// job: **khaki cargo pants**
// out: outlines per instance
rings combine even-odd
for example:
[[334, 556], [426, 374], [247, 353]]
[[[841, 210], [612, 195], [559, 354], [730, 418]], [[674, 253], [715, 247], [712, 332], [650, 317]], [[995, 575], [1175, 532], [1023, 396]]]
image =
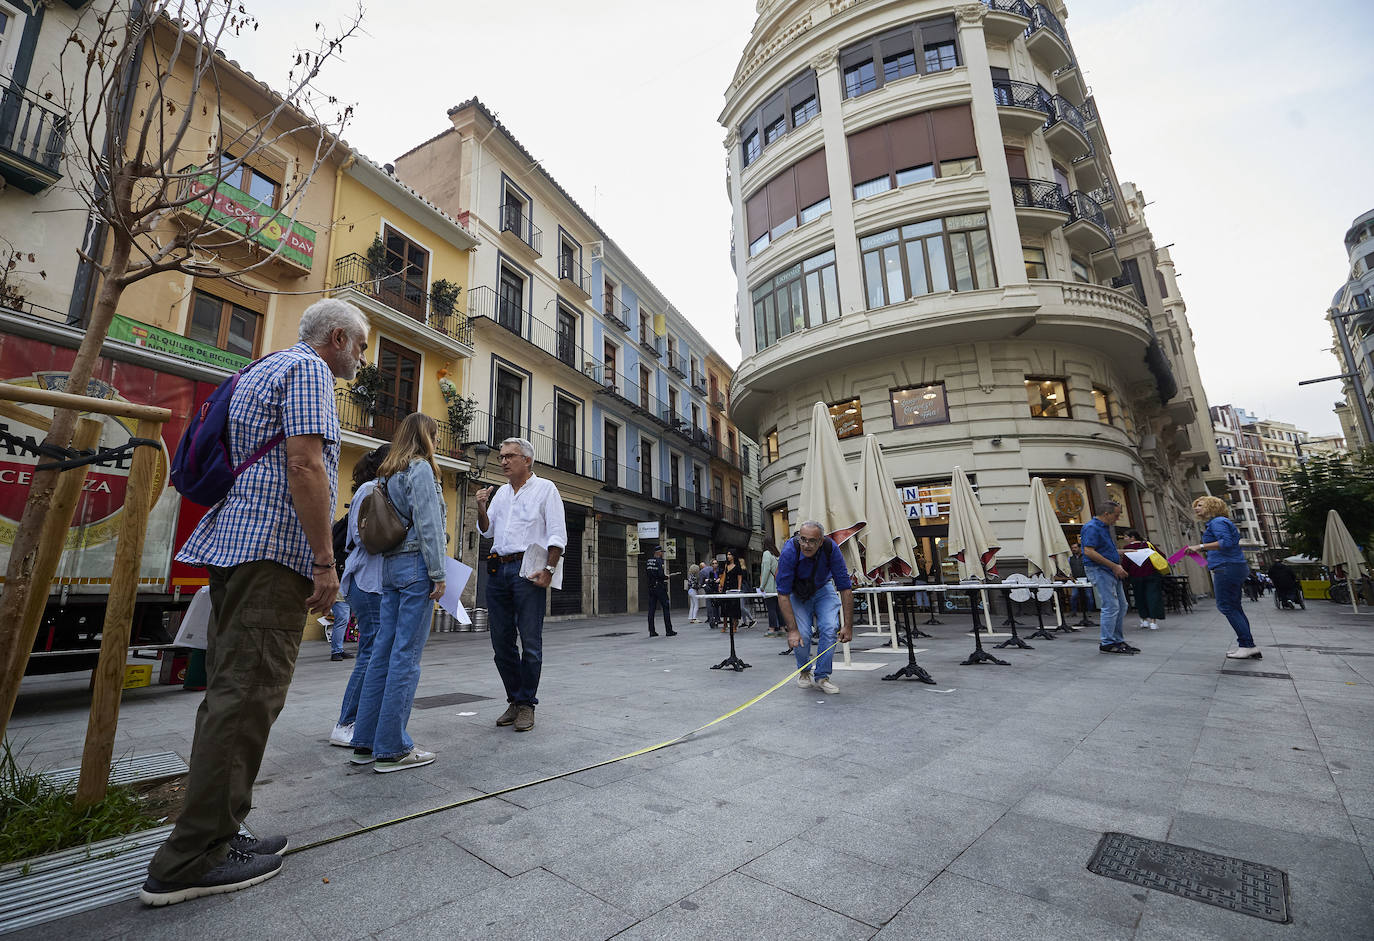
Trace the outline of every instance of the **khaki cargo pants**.
[[252, 807], [252, 793], [271, 727], [284, 705], [299, 651], [312, 581], [275, 561], [254, 561], [229, 568], [209, 568], [212, 609], [206, 654], [207, 688], [197, 714], [185, 804], [172, 833], [151, 861], [148, 874], [162, 881], [193, 882], [225, 860], [229, 843]]

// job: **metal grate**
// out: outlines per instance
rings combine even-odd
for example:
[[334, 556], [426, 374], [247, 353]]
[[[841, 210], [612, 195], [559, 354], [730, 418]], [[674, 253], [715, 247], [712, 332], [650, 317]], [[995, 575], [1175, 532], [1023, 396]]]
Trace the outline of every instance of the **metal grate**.
[[0, 934], [35, 926], [116, 902], [134, 898], [146, 877], [148, 862], [173, 828], [169, 825], [141, 833], [83, 846], [0, 868]]
[[1347, 647], [1335, 646], [1322, 646], [1286, 643], [1281, 643], [1277, 644], [1272, 644], [1267, 646], [1282, 649], [1296, 649], [1321, 652], [1345, 651], [1351, 649]]
[[[174, 752], [164, 752], [143, 756], [133, 756], [117, 759], [111, 763], [109, 784], [120, 785], [160, 780], [187, 774], [189, 769], [185, 761]], [[46, 782], [56, 787], [63, 787], [76, 782], [80, 775], [80, 766], [44, 772], [41, 776]]]
[[1209, 904], [1241, 914], [1283, 924], [1290, 922], [1288, 906], [1289, 890], [1287, 873], [1274, 867], [1173, 844], [1155, 841], [1117, 832], [1106, 832], [1086, 867], [1092, 872], [1114, 879]]
[[1291, 680], [1291, 675], [1286, 673], [1242, 670], [1235, 670], [1223, 669], [1218, 672], [1225, 675]]
[[1326, 655], [1345, 657], [1369, 657], [1374, 656], [1374, 653], [1350, 651], [1339, 648], [1319, 650], [1319, 652]]
[[420, 709], [430, 709], [488, 700], [493, 697], [458, 692], [443, 694], [413, 698], [413, 708]]
[[612, 637], [631, 636], [640, 632], [612, 632], [595, 635], [591, 635], [594, 637]]

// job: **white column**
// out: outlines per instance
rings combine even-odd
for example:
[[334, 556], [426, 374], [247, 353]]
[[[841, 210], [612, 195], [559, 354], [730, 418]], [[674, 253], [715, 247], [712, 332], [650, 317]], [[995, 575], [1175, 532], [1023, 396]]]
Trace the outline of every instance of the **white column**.
[[980, 3], [962, 5], [956, 8], [959, 30], [959, 42], [972, 91], [971, 110], [976, 142], [990, 197], [990, 239], [1000, 285], [1025, 284], [1026, 278], [1018, 225], [1015, 216], [1005, 154], [1005, 145], [994, 96], [983, 23], [988, 8]]
[[[742, 162], [738, 132], [733, 126], [728, 132], [724, 142], [726, 149], [734, 235], [734, 268], [737, 275], [737, 339], [740, 345], [742, 359], [746, 360], [756, 352], [752, 305], [749, 298], [749, 288], [747, 280], [747, 265], [749, 254], [748, 231], [742, 192]], [[704, 356], [701, 366], [705, 371]]]
[[831, 206], [830, 221], [834, 242], [842, 315], [867, 311], [861, 278], [860, 259], [854, 220], [853, 191], [848, 160], [847, 142], [844, 130], [841, 85], [838, 66], [838, 47], [830, 47], [810, 61], [816, 72], [821, 112]]

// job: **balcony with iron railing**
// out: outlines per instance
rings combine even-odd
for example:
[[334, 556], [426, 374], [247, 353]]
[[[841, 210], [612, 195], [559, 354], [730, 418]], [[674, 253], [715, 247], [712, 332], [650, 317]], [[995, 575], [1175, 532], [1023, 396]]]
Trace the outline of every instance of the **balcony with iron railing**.
[[1069, 194], [1068, 201], [1070, 206], [1071, 218], [1064, 228], [1066, 238], [1073, 247], [1090, 255], [1095, 252], [1106, 250], [1115, 244], [1101, 206], [1091, 196], [1081, 191], [1075, 190]]
[[704, 395], [707, 391], [707, 381], [704, 374], [698, 373], [691, 377], [691, 384], [693, 389]]
[[613, 296], [608, 294], [603, 300], [602, 311], [604, 318], [626, 333], [630, 331], [631, 308]]
[[1069, 201], [1057, 183], [1043, 180], [1012, 178], [1010, 183], [1018, 224], [1023, 235], [1041, 235], [1065, 224], [1072, 214]]
[[1031, 17], [1031, 6], [1024, 0], [986, 0], [988, 11], [984, 20], [984, 33], [998, 42], [1005, 42], [1025, 33], [1029, 25]]
[[1090, 197], [1099, 204], [1109, 225], [1113, 227], [1121, 225], [1124, 217], [1115, 191], [1110, 182], [1106, 181], [1102, 186], [1089, 192]]
[[1064, 156], [1074, 159], [1093, 152], [1093, 146], [1088, 134], [1083, 116], [1079, 109], [1062, 96], [1057, 94], [1050, 97], [1052, 109], [1049, 121], [1045, 125], [1044, 136], [1051, 149]]
[[1032, 56], [1036, 58], [1051, 72], [1064, 68], [1073, 61], [1073, 54], [1067, 33], [1058, 18], [1044, 5], [1036, 4], [1030, 9], [1030, 24], [1026, 30], [1026, 45]]
[[500, 209], [500, 229], [503, 234], [508, 233], [513, 236], [512, 243], [521, 251], [533, 257], [542, 256], [542, 232], [524, 212], [522, 206], [507, 204]]
[[999, 119], [1005, 132], [1029, 133], [1045, 125], [1054, 114], [1050, 93], [1038, 84], [998, 79], [993, 80], [994, 98], [998, 108]]
[[580, 375], [598, 382], [602, 363], [580, 343], [576, 334], [534, 317], [532, 312], [490, 287], [482, 286], [469, 291], [469, 315], [475, 320], [487, 320], [506, 329], [542, 352]]
[[339, 258], [333, 265], [330, 292], [332, 296], [346, 295], [351, 292], [376, 303], [362, 303], [369, 311], [382, 315], [388, 326], [398, 329], [412, 340], [438, 340], [451, 349], [455, 343], [463, 355], [472, 356], [473, 335], [471, 323], [467, 315], [452, 303], [426, 291], [423, 286], [400, 273], [375, 272], [365, 256], [354, 253]]
[[[384, 394], [371, 402], [349, 389], [336, 389], [335, 396], [336, 409], [341, 429], [346, 432], [356, 433], [379, 443], [389, 443], [403, 419], [413, 412], [413, 408], [397, 404], [390, 396]], [[437, 420], [438, 430], [435, 441], [436, 455], [457, 460], [465, 460], [465, 445], [472, 442], [469, 429], [459, 429], [447, 420]]]
[[571, 253], [560, 253], [558, 261], [558, 275], [559, 279], [581, 295], [583, 300], [591, 298], [591, 275], [577, 261]]
[[672, 349], [667, 356], [667, 369], [680, 377], [685, 378], [687, 374], [687, 360], [682, 354]]
[[222, 235], [215, 250], [222, 264], [256, 263], [264, 259], [270, 264], [296, 274], [313, 270], [317, 232], [295, 219], [301, 204], [293, 199], [287, 206], [277, 206], [230, 185], [225, 179], [237, 170], [233, 164], [227, 162], [201, 168], [194, 165], [186, 166], [177, 171], [175, 216], [185, 225], [189, 238], [206, 233]]
[[589, 369], [588, 374], [599, 386], [598, 392], [614, 399], [638, 413], [647, 417], [666, 428], [671, 429], [674, 425], [675, 417], [669, 405], [650, 392], [648, 387], [636, 382], [627, 375], [609, 370], [601, 363]]
[[651, 332], [641, 332], [638, 342], [641, 349], [657, 358], [661, 358], [663, 354], [663, 336]]
[[68, 113], [34, 93], [16, 84], [5, 84], [0, 89], [0, 174], [10, 184], [27, 193], [38, 193], [57, 182], [62, 176], [60, 166], [70, 121]]

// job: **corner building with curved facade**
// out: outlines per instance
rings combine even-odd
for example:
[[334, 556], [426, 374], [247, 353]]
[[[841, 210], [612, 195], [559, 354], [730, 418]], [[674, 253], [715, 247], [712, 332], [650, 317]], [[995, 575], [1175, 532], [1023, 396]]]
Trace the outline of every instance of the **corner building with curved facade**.
[[1065, 6], [1008, 0], [956, 4], [907, 0], [759, 0], [757, 22], [726, 96], [728, 183], [734, 222], [732, 256], [739, 283], [737, 331], [744, 357], [732, 384], [731, 417], [760, 443], [762, 502], [777, 538], [795, 524], [813, 402], [826, 401], [855, 471], [865, 432], [877, 435], [928, 564], [943, 556], [951, 467], [959, 464], [971, 477], [1003, 550], [1004, 572], [1016, 570], [1031, 478], [1042, 477], [1069, 536], [1108, 498], [1126, 505], [1120, 528], [1142, 528], [1154, 541], [1176, 547], [1195, 533], [1190, 500], [1225, 484], [1213, 444], [1191, 336], [1169, 257], [1158, 252], [1143, 217], [1144, 195], [1116, 178], [1102, 124], [1064, 25]]

